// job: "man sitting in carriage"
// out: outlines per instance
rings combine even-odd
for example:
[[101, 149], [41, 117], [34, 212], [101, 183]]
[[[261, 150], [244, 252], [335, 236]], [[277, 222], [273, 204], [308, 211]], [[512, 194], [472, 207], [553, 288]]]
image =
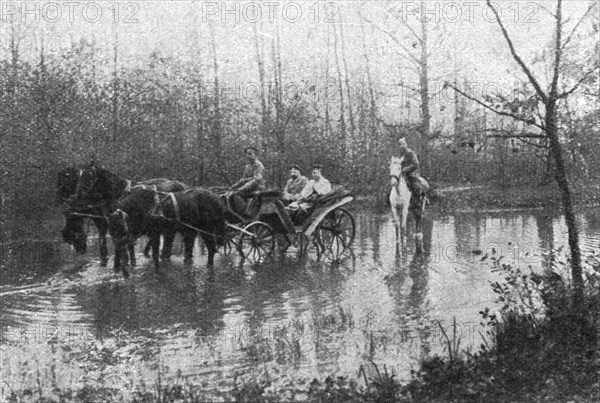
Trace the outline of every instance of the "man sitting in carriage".
[[244, 151], [249, 163], [245, 167], [244, 173], [241, 179], [233, 185], [231, 187], [227, 195], [231, 200], [233, 209], [239, 213], [243, 213], [246, 208], [246, 199], [250, 196], [252, 192], [265, 190], [264, 169], [265, 171], [264, 165], [256, 158], [257, 150], [255, 147], [249, 146]]
[[402, 158], [402, 172], [405, 176], [407, 180], [407, 184], [412, 194], [418, 196], [421, 194], [427, 195], [429, 187], [425, 179], [420, 176], [420, 168], [418, 159], [416, 153], [407, 146], [406, 138], [400, 138], [399, 142], [400, 154], [400, 158]]
[[299, 198], [288, 206], [291, 211], [299, 210], [294, 219], [295, 222], [302, 222], [307, 215], [313, 204], [313, 201], [320, 196], [328, 195], [332, 190], [330, 182], [322, 175], [321, 171], [323, 167], [321, 164], [314, 164], [312, 170], [312, 178], [302, 190]]
[[282, 198], [285, 203], [289, 203], [298, 200], [301, 196], [302, 191], [307, 184], [308, 180], [305, 176], [301, 175], [301, 168], [297, 165], [293, 164], [290, 168], [290, 177], [287, 182], [283, 191]]

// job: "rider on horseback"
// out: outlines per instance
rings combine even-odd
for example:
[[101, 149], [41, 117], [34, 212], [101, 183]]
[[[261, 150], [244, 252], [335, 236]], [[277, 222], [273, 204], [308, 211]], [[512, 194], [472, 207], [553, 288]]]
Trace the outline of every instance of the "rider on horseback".
[[418, 159], [416, 153], [407, 146], [406, 138], [400, 138], [399, 142], [400, 152], [400, 156], [402, 159], [402, 172], [406, 177], [408, 186], [411, 192], [416, 196], [422, 194], [427, 194], [429, 188], [424, 179], [420, 175], [419, 168], [420, 168]]

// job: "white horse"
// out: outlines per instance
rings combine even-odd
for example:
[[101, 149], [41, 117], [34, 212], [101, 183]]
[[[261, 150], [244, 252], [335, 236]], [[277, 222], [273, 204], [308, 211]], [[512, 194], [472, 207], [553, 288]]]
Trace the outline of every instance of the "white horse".
[[[392, 215], [396, 230], [396, 240], [398, 245], [403, 245], [407, 234], [407, 228], [406, 226], [409, 209], [411, 202], [412, 194], [408, 187], [407, 182], [402, 172], [402, 158], [392, 157], [390, 163], [391, 189], [389, 199], [392, 211]], [[425, 206], [424, 197], [419, 197], [413, 204], [413, 215], [415, 219], [416, 231], [415, 237], [417, 242], [417, 250], [421, 250], [423, 236], [421, 222]]]

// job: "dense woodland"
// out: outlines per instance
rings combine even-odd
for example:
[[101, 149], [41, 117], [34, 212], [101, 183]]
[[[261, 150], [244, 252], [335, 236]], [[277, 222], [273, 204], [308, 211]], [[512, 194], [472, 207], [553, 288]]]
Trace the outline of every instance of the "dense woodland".
[[[225, 185], [234, 182], [243, 168], [243, 147], [257, 144], [272, 187], [282, 186], [289, 163], [298, 163], [306, 167], [317, 161], [325, 165], [325, 175], [334, 182], [343, 183], [363, 194], [380, 194], [388, 185], [388, 159], [395, 151], [395, 139], [404, 134], [421, 159], [423, 175], [433, 182], [444, 184], [483, 184], [536, 186], [552, 180], [553, 166], [548, 138], [536, 123], [545, 110], [542, 100], [519, 72], [519, 67], [507, 57], [507, 68], [524, 83], [509, 97], [491, 92], [482, 96], [469, 90], [468, 69], [443, 21], [408, 21], [394, 17], [394, 10], [381, 7], [387, 18], [363, 14], [360, 8], [344, 8], [334, 23], [322, 24], [312, 33], [319, 56], [310, 70], [291, 57], [279, 25], [246, 24], [249, 58], [243, 69], [244, 76], [233, 82], [224, 53], [227, 30], [218, 21], [186, 30], [188, 40], [179, 52], [170, 52], [159, 46], [130, 62], [119, 23], [107, 28], [110, 35], [100, 42], [93, 34], [51, 44], [57, 32], [14, 16], [3, 22], [0, 47], [0, 187], [4, 213], [30, 214], [53, 206], [57, 171], [65, 166], [86, 162], [92, 156], [121, 177], [138, 180], [164, 176], [203, 186]], [[570, 180], [594, 179], [600, 171], [600, 83], [598, 76], [600, 61], [598, 9], [593, 7], [566, 21], [559, 83], [567, 94], [558, 105], [558, 126]], [[551, 62], [554, 43], [551, 35], [540, 43], [526, 62], [543, 73]], [[405, 67], [406, 76], [381, 76], [381, 48], [387, 60]], [[389, 105], [393, 89], [403, 87], [402, 100]], [[355, 35], [348, 35], [345, 20], [352, 18]], [[495, 35], [502, 40], [500, 31], [495, 25]]]

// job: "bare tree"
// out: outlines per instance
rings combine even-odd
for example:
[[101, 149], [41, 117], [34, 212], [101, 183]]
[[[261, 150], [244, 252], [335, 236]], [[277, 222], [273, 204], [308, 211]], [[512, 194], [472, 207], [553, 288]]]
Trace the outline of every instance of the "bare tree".
[[551, 78], [548, 89], [544, 90], [530, 68], [519, 55], [511, 38], [497, 11], [492, 5], [490, 0], [486, 0], [488, 6], [493, 12], [502, 34], [510, 50], [512, 56], [533, 87], [538, 100], [544, 105], [545, 111], [536, 117], [530, 114], [520, 113], [513, 110], [503, 110], [475, 98], [465, 93], [454, 86], [448, 84], [458, 92], [488, 109], [500, 115], [509, 117], [540, 129], [548, 141], [549, 148], [555, 168], [554, 175], [561, 194], [563, 209], [568, 230], [568, 241], [571, 253], [571, 273], [574, 289], [573, 302], [577, 312], [582, 305], [583, 301], [583, 282], [581, 252], [579, 245], [579, 235], [576, 223], [572, 197], [566, 170], [563, 148], [560, 137], [558, 121], [560, 102], [576, 91], [583, 82], [592, 74], [600, 68], [597, 64], [591, 63], [592, 67], [587, 69], [569, 89], [559, 91], [559, 83], [561, 76], [561, 65], [564, 51], [581, 23], [598, 4], [592, 3], [584, 15], [567, 37], [563, 39], [564, 22], [562, 12], [562, 0], [557, 0], [556, 11], [553, 15], [555, 20], [554, 39], [552, 46], [553, 60], [550, 68]]

